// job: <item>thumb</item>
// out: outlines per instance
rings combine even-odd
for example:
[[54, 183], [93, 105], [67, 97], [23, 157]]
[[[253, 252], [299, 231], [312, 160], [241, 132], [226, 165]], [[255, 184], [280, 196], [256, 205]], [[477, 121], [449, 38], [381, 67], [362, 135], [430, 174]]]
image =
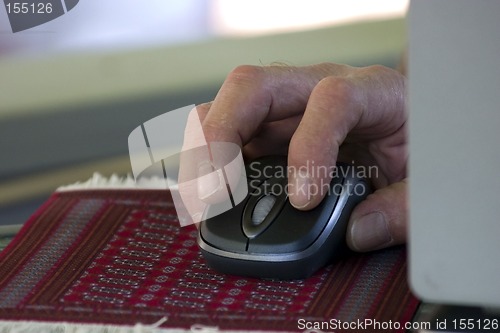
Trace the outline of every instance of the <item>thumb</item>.
[[350, 218], [346, 237], [347, 243], [352, 250], [359, 252], [365, 252], [405, 243], [407, 238], [407, 214], [408, 210], [407, 195], [407, 179], [378, 190], [370, 195], [353, 210]]

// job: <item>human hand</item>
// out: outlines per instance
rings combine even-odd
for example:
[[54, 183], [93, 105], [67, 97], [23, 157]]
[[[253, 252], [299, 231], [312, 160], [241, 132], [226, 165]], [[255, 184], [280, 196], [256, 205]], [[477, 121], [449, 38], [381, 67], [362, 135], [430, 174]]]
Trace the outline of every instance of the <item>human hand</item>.
[[[243, 148], [244, 155], [250, 159], [269, 154], [287, 154], [289, 169], [305, 171], [307, 166], [332, 168], [338, 159], [364, 166], [376, 166], [378, 171], [372, 181], [377, 190], [355, 208], [351, 215], [346, 236], [348, 245], [355, 251], [368, 251], [406, 242], [407, 201], [406, 165], [407, 161], [406, 138], [405, 79], [399, 72], [382, 66], [374, 66], [359, 68], [328, 63], [305, 67], [271, 66], [267, 67], [241, 66], [232, 71], [223, 84], [214, 101], [197, 107], [206, 142], [232, 142]], [[296, 172], [289, 175], [290, 201], [293, 206], [302, 210], [312, 209], [320, 203], [325, 193], [309, 193], [297, 189], [320, 187], [331, 180], [329, 173]]]

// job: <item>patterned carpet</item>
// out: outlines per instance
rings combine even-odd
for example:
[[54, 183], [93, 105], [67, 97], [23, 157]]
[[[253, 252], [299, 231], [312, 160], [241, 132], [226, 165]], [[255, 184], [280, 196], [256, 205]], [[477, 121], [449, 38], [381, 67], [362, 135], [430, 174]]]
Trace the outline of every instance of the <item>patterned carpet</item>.
[[[282, 331], [295, 332], [309, 330], [314, 323], [341, 324], [365, 321], [398, 323], [389, 332], [403, 332], [404, 323], [410, 321], [419, 303], [409, 291], [406, 278], [406, 253], [403, 247], [395, 248], [365, 255], [353, 254], [327, 267], [306, 280], [286, 281], [253, 279], [219, 274], [206, 265], [196, 244], [196, 227], [179, 227], [169, 192], [149, 190], [87, 190], [82, 191], [56, 192], [32, 217], [14, 239], [0, 255], [0, 320], [11, 321], [33, 321], [31, 325], [61, 322], [122, 325], [152, 324], [160, 321], [161, 328], [188, 331], [198, 326], [213, 327], [220, 331]], [[365, 326], [363, 332], [380, 331]], [[337, 329], [336, 331], [357, 331], [357, 329]]]

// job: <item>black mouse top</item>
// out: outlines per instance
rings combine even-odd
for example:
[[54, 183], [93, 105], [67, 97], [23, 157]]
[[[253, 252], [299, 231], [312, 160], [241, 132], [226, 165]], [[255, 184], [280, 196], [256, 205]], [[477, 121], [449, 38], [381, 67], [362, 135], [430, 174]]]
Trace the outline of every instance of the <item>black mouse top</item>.
[[[248, 195], [242, 202], [226, 212], [201, 222], [199, 230], [198, 241], [201, 251], [209, 265], [220, 272], [231, 274], [262, 278], [301, 279], [309, 276], [338, 256], [345, 247], [345, 236], [347, 224], [350, 214], [355, 205], [369, 194], [369, 186], [365, 179], [358, 178], [352, 165], [338, 165], [325, 197], [317, 207], [308, 211], [299, 211], [290, 204], [287, 195], [287, 159], [283, 156], [273, 156], [259, 159], [250, 163], [246, 167], [248, 183]], [[212, 205], [207, 211], [218, 208]]]

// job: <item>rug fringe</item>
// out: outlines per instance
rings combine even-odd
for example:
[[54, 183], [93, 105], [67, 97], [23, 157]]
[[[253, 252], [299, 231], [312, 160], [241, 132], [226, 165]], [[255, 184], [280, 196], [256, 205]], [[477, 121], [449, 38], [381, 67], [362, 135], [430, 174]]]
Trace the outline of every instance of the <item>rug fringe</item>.
[[[163, 318], [156, 323], [150, 325], [138, 324], [134, 326], [105, 325], [101, 324], [82, 324], [62, 322], [49, 322], [27, 321], [0, 321], [0, 333], [51, 333], [55, 332], [60, 333], [216, 333], [220, 332], [229, 333], [274, 333], [269, 331], [232, 330], [228, 331], [221, 331], [216, 327], [202, 325], [196, 324], [192, 325], [190, 329], [172, 328], [165, 329], [158, 327], [168, 320]], [[278, 333], [287, 333], [283, 331]]]
[[84, 190], [95, 189], [166, 189], [166, 183], [164, 179], [159, 177], [154, 176], [148, 178], [142, 177], [136, 182], [133, 177], [129, 174], [126, 176], [119, 176], [113, 173], [110, 177], [106, 177], [96, 171], [87, 181], [70, 184], [59, 187], [56, 191], [60, 192], [63, 191]]
[[180, 329], [162, 329], [155, 325], [149, 325], [137, 324], [133, 326], [103, 325], [99, 324], [80, 324], [61, 322], [46, 322], [24, 321], [0, 321], [0, 333], [51, 333], [55, 332], [62, 333], [180, 333], [191, 332], [190, 330]]

